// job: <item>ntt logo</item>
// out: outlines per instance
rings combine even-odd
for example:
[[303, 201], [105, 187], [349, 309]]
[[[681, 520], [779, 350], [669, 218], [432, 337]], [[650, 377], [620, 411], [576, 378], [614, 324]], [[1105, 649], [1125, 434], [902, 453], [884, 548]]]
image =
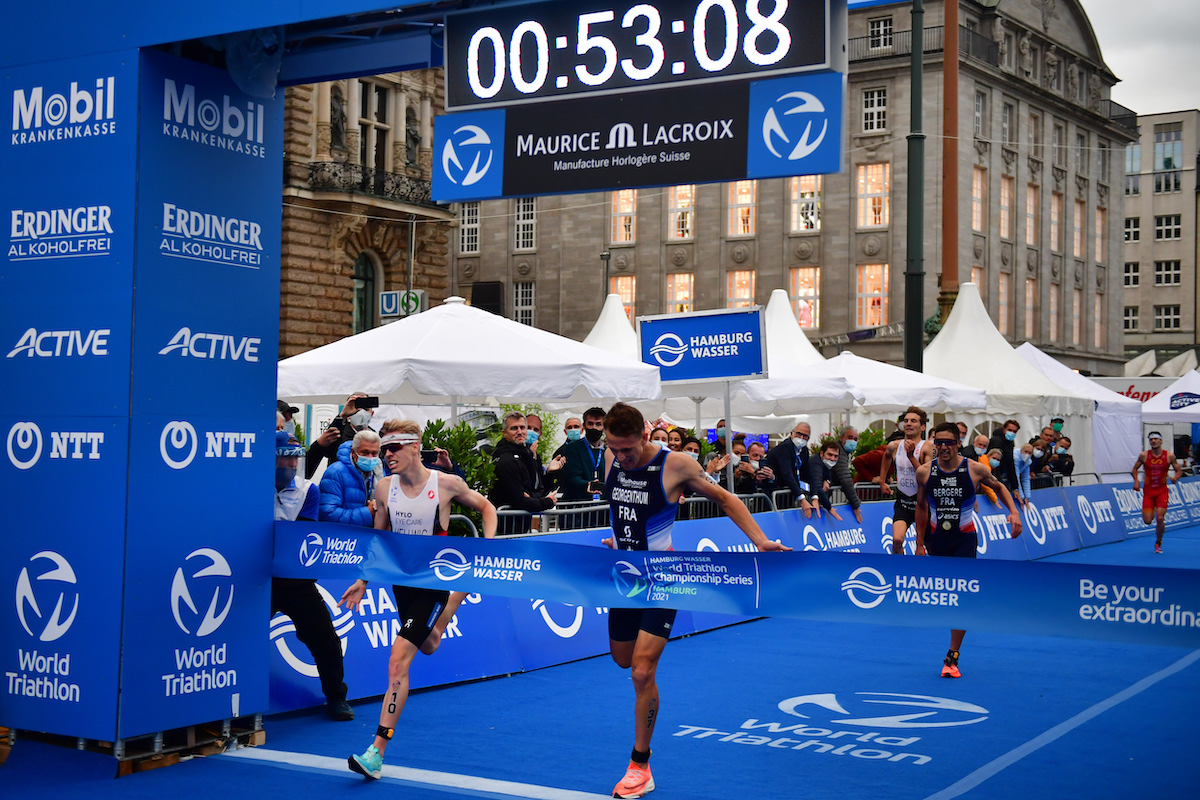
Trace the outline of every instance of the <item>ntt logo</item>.
[[[868, 609], [878, 606], [892, 589], [892, 584], [888, 583], [881, 573], [871, 567], [860, 567], [853, 572], [841, 587], [846, 593], [851, 602], [859, 608]], [[874, 596], [865, 602], [855, 592], [863, 593]]]
[[661, 366], [670, 367], [679, 364], [688, 348], [679, 336], [673, 333], [664, 333], [657, 339], [650, 352], [653, 357]]
[[463, 554], [454, 548], [444, 548], [438, 552], [434, 559], [430, 562], [430, 566], [434, 571], [438, 578], [444, 581], [453, 581], [465, 574], [470, 568], [470, 564]]

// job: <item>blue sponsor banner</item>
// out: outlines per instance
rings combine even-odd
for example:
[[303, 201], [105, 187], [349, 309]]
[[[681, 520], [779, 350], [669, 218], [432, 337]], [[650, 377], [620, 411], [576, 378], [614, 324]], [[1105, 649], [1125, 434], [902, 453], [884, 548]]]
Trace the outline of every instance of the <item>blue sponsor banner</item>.
[[1028, 558], [1033, 559], [1079, 549], [1082, 545], [1074, 505], [1062, 488], [1046, 488], [1033, 493], [1029, 504], [1021, 508], [1023, 530], [1021, 535]]
[[[1087, 486], [1070, 486], [1061, 490], [1066, 498], [1066, 504], [1074, 518], [1074, 526], [1083, 547], [1124, 540], [1126, 528], [1112, 486], [1100, 484]], [[1038, 557], [1050, 553], [1036, 552], [1031, 548], [1031, 557]], [[1043, 489], [1033, 493], [1034, 500], [1038, 503]]]
[[765, 81], [753, 82], [750, 87], [749, 110], [750, 133], [748, 137], [747, 176], [753, 179], [842, 172], [845, 75], [833, 71]]
[[377, 535], [349, 526], [324, 526], [350, 542], [339, 551], [350, 557], [327, 565], [320, 557], [307, 569], [294, 556], [314, 526], [303, 523], [276, 523], [276, 573], [294, 577], [324, 573], [511, 597], [536, 596], [586, 606], [670, 607], [712, 613], [779, 616], [901, 625], [942, 626], [1187, 646], [1200, 646], [1200, 589], [1188, 571], [940, 558], [900, 558], [870, 554], [638, 552], [540, 541], [533, 539], [498, 541]]
[[[1123, 523], [1126, 538], [1154, 533], [1154, 521], [1147, 523], [1143, 521], [1142, 513], [1143, 491], [1133, 489], [1132, 483], [1111, 485], [1120, 518]], [[1165, 524], [1168, 531], [1192, 525], [1192, 513], [1179, 484], [1168, 484], [1169, 499], [1165, 517]], [[1195, 482], [1197, 478], [1188, 478], [1183, 481]]]
[[760, 307], [676, 315], [638, 317], [638, 332], [641, 361], [660, 367], [662, 382], [710, 380], [716, 381], [766, 376], [764, 325]]
[[1172, 495], [1171, 502], [1180, 501], [1188, 513], [1189, 525], [1195, 525], [1200, 524], [1200, 478], [1194, 477], [1187, 477], [1180, 480], [1176, 485], [1176, 492]]

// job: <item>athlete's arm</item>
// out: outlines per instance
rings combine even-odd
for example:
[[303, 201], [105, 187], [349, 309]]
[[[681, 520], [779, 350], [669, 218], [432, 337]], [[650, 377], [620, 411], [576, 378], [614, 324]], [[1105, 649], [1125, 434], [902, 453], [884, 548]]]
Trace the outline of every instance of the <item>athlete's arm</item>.
[[1140, 482], [1139, 479], [1139, 470], [1143, 465], [1145, 456], [1145, 452], [1141, 452], [1132, 469], [1133, 483], [1133, 490], [1138, 491]]
[[1171, 483], [1177, 483], [1178, 479], [1182, 476], [1182, 471], [1176, 458], [1173, 453], [1168, 453], [1169, 465], [1175, 476], [1171, 478]]
[[881, 457], [879, 476], [881, 489], [881, 493], [887, 496], [891, 495], [892, 491], [887, 481], [888, 475], [892, 467], [892, 463], [895, 457], [893, 455], [899, 443], [899, 439], [888, 444]]
[[467, 485], [464, 480], [456, 475], [439, 473], [439, 493], [449, 501], [456, 501], [462, 505], [479, 512], [482, 516], [483, 534], [484, 538], [490, 539], [495, 537], [497, 525], [497, 513], [493, 504], [484, 496]]
[[968, 467], [977, 486], [983, 486], [991, 489], [1001, 498], [1009, 510], [1009, 521], [1012, 539], [1018, 537], [1023, 529], [1018, 509], [1008, 488], [994, 477], [990, 470], [978, 462], [969, 462]]
[[924, 540], [925, 532], [929, 522], [929, 516], [928, 499], [926, 493], [926, 484], [930, 471], [930, 465], [924, 463], [916, 469], [917, 488], [914, 525], [915, 526], [916, 544], [915, 555], [926, 555]]
[[[741, 500], [725, 489], [709, 480], [698, 463], [685, 456], [675, 457], [668, 455], [667, 462], [671, 471], [672, 483], [680, 489], [686, 487], [717, 503], [729, 517], [755, 545], [759, 551], [788, 551], [793, 549], [767, 538]], [[668, 485], [668, 497], [672, 494]]]
[[[373, 527], [377, 530], [390, 530], [390, 523], [387, 504], [387, 497], [391, 481], [399, 478], [395, 476], [389, 476], [377, 482], [374, 493], [375, 509], [373, 520]], [[356, 610], [364, 595], [367, 584], [367, 580], [358, 579], [346, 589], [338, 603], [339, 607], [343, 606], [352, 611]]]

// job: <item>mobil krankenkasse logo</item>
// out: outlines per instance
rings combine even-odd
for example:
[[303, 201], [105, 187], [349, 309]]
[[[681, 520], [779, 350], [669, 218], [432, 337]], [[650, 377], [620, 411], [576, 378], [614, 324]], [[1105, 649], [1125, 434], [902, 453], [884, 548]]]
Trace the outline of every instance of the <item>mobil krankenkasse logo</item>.
[[488, 172], [493, 162], [495, 153], [493, 143], [487, 131], [475, 125], [467, 124], [455, 129], [443, 146], [441, 158], [443, 173], [452, 183], [466, 187], [478, 183]]
[[613, 578], [616, 589], [624, 597], [631, 598], [644, 593], [650, 587], [650, 582], [637, 567], [626, 561], [618, 561], [613, 568]]
[[[28, 566], [22, 568], [19, 574], [16, 587], [16, 602], [18, 618], [25, 631], [32, 637], [44, 642], [56, 641], [69, 630], [76, 616], [79, 605], [76, 576], [70, 564], [61, 554], [47, 550], [32, 555]], [[48, 568], [31, 576], [30, 571], [34, 563], [42, 560], [51, 562]]]
[[[180, 629], [189, 634], [193, 633], [192, 626], [196, 624], [196, 616], [202, 616], [193, 634], [199, 637], [207, 636], [217, 630], [225, 620], [232, 606], [234, 588], [231, 569], [228, 562], [222, 554], [211, 548], [198, 548], [186, 557], [187, 562], [194, 562], [186, 573], [183, 565], [177, 568], [170, 588], [170, 603], [173, 616]], [[200, 611], [194, 597], [198, 597], [203, 601], [204, 611]], [[191, 613], [185, 615], [184, 606]]]
[[302, 542], [299, 551], [299, 559], [301, 564], [306, 568], [311, 567], [319, 560], [324, 548], [324, 541], [320, 534], [310, 531]]
[[650, 350], [651, 355], [661, 366], [670, 367], [678, 365], [689, 348], [677, 334], [668, 332], [659, 336]]
[[[860, 567], [850, 574], [848, 579], [842, 583], [841, 587], [846, 593], [851, 602], [859, 608], [868, 609], [878, 606], [892, 589], [892, 584], [888, 583], [881, 573], [871, 567]], [[860, 595], [869, 596], [865, 601]]]
[[31, 468], [39, 459], [42, 451], [43, 441], [40, 429], [34, 422], [17, 422], [12, 426], [7, 437], [7, 453], [10, 460], [17, 469], [24, 470]]
[[440, 550], [430, 564], [438, 578], [444, 581], [453, 581], [465, 574], [470, 568], [470, 564], [464, 555], [456, 549], [447, 547]]

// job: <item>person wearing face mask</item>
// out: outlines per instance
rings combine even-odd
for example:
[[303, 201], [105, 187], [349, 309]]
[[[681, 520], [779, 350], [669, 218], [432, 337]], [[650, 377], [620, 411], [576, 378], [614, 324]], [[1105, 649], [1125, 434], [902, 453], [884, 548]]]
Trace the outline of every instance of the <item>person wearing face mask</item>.
[[[974, 441], [969, 453], [960, 453], [963, 458], [980, 463], [990, 471], [992, 470], [987, 446], [988, 442], [988, 436], [980, 435], [975, 437]], [[998, 499], [994, 492], [985, 486], [981, 486], [980, 489], [993, 503], [997, 503]]]
[[382, 463], [380, 457], [380, 438], [374, 431], [367, 429], [357, 432], [351, 441], [342, 443], [338, 451], [338, 461], [327, 468], [320, 481], [320, 520], [371, 527], [375, 512], [373, 494], [376, 479], [382, 476]]
[[846, 499], [851, 508], [857, 522], [862, 523], [861, 501], [855, 488], [851, 467], [851, 460], [857, 447], [858, 430], [851, 426], [847, 426], [842, 431], [839, 438], [836, 464], [831, 470], [832, 483], [840, 486]]
[[277, 413], [283, 417], [283, 427], [280, 429], [284, 431], [290, 436], [295, 436], [296, 424], [294, 419], [294, 415], [299, 412], [299, 408], [288, 403], [282, 400], [277, 400]]
[[340, 446], [351, 440], [358, 431], [366, 429], [372, 418], [373, 412], [371, 408], [358, 408], [356, 401], [369, 396], [365, 393], [355, 392], [349, 396], [338, 415], [331, 421], [329, 425], [309, 446], [305, 464], [305, 478], [311, 478], [317, 469], [322, 459], [327, 459], [331, 467], [338, 462]]
[[829, 508], [829, 502], [822, 489], [822, 475], [820, 461], [809, 453], [808, 444], [811, 437], [811, 428], [808, 422], [800, 422], [795, 426], [789, 437], [773, 448], [767, 455], [767, 465], [773, 470], [779, 489], [788, 488], [796, 500], [796, 505], [801, 508], [807, 518], [811, 517], [813, 510], [817, 509], [818, 518], [822, 507]]
[[1074, 465], [1075, 465], [1073, 456], [1070, 452], [1071, 441], [1069, 437], [1061, 436], [1058, 440], [1055, 448], [1055, 452], [1050, 462], [1049, 467], [1051, 473], [1056, 476], [1069, 476], [1073, 474]]
[[763, 493], [769, 496], [776, 488], [773, 470], [766, 463], [766, 447], [760, 442], [755, 441], [748, 444], [745, 460], [739, 464], [735, 473], [735, 481], [736, 493], [741, 494]]
[[1013, 497], [1019, 505], [1027, 506], [1031, 496], [1031, 483], [1030, 474], [1033, 458], [1034, 448], [1033, 444], [1024, 444], [1017, 455], [1015, 463], [1018, 475], [1018, 488]]
[[502, 518], [499, 531], [501, 535], [527, 533], [531, 530], [532, 514], [552, 508], [557, 502], [557, 492], [547, 493], [541, 489], [541, 468], [528, 444], [527, 417], [519, 412], [515, 411], [507, 413], [503, 420], [503, 433], [492, 454], [495, 473], [495, 479], [488, 500], [497, 507], [503, 506], [530, 513], [523, 515], [506, 515]]
[[1016, 436], [1021, 426], [1016, 420], [1008, 419], [992, 435], [988, 443], [988, 449], [998, 449], [1001, 453], [1001, 464], [999, 470], [996, 474], [997, 479], [1012, 493], [1017, 490], [1017, 476], [1014, 457]]
[[[344, 670], [341, 643], [335, 631], [326, 605], [317, 589], [315, 579], [296, 579], [273, 577], [271, 585], [271, 615], [282, 613], [292, 619], [298, 640], [307, 647], [312, 655], [326, 702], [326, 714], [337, 722], [354, 720], [354, 712], [346, 701], [347, 687], [344, 681]], [[296, 521], [316, 521], [319, 514], [319, 492], [316, 486], [297, 475], [299, 458], [306, 452], [297, 440], [284, 431], [276, 433], [275, 520]]]
[[599, 487], [603, 480], [603, 425], [605, 410], [594, 406], [583, 414], [582, 437], [575, 441], [568, 441], [562, 452], [566, 459], [561, 471], [560, 484], [562, 501], [583, 501], [598, 500], [601, 493]]

